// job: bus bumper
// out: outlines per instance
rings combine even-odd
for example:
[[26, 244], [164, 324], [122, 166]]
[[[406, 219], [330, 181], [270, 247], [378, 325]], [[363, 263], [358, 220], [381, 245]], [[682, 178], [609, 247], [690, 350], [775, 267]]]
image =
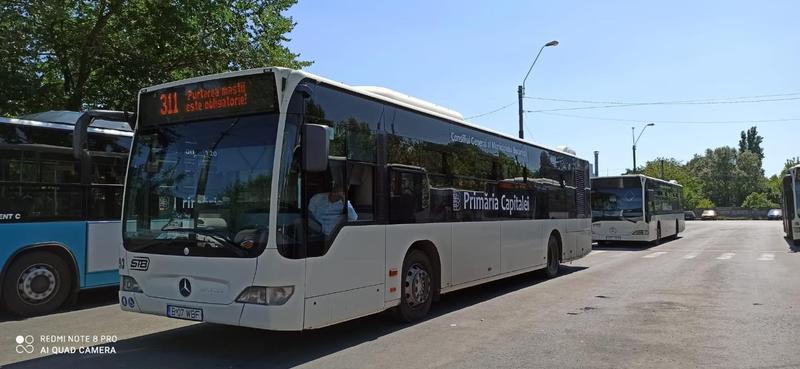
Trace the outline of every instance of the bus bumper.
[[634, 241], [645, 242], [650, 241], [650, 235], [612, 235], [592, 234], [592, 241], [609, 241], [613, 242], [614, 241]]
[[[269, 330], [288, 331], [303, 330], [302, 314], [297, 314], [295, 304], [288, 304], [281, 306], [267, 306], [252, 304], [235, 303], [227, 304], [211, 304], [149, 297], [141, 293], [126, 292], [120, 291], [119, 296], [120, 309], [124, 311], [156, 315], [168, 317], [167, 312], [168, 306], [175, 306], [192, 309], [200, 309], [202, 313], [202, 320], [195, 321], [240, 326]], [[296, 298], [291, 300], [301, 300]]]

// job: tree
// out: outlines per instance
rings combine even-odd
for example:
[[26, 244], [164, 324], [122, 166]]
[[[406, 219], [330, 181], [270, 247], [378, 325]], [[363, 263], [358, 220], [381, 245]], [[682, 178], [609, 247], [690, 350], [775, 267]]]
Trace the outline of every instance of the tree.
[[[696, 208], [700, 200], [705, 198], [704, 193], [702, 180], [691, 174], [686, 165], [684, 165], [676, 159], [672, 158], [659, 158], [647, 162], [641, 172], [646, 175], [666, 180], [674, 180], [683, 186], [683, 195], [686, 208]], [[662, 167], [663, 169], [663, 177], [662, 174]]]
[[763, 160], [764, 156], [764, 152], [761, 146], [763, 141], [763, 137], [758, 134], [757, 128], [758, 127], [754, 126], [746, 131], [741, 131], [739, 145], [739, 153], [743, 153], [749, 151], [756, 154], [759, 158], [759, 162]]
[[774, 208], [779, 206], [775, 203], [770, 201], [766, 193], [758, 192], [753, 192], [748, 195], [745, 199], [741, 205], [741, 207], [746, 208]]
[[699, 201], [698, 202], [696, 208], [704, 209], [708, 209], [715, 208], [716, 206], [713, 201], [710, 200], [706, 198], [704, 198]]
[[0, 5], [0, 83], [4, 91], [0, 93], [0, 115], [13, 115], [45, 109], [78, 110], [89, 107], [133, 110], [137, 92], [140, 88], [172, 80], [207, 74], [264, 66], [283, 66], [297, 68], [308, 66], [310, 62], [298, 60], [299, 55], [291, 52], [284, 44], [295, 23], [283, 13], [297, 0], [222, 0], [218, 1], [192, 0], [163, 1], [143, 0], [12, 0]]
[[774, 203], [780, 203], [782, 195], [782, 179], [788, 172], [790, 168], [800, 164], [800, 157], [793, 157], [786, 160], [783, 168], [778, 174], [771, 176], [767, 182], [767, 188], [766, 192], [769, 200]]

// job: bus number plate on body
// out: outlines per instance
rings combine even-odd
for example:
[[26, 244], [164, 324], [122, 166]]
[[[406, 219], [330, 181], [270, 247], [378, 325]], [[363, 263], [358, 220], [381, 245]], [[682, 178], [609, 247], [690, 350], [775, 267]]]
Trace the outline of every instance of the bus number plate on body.
[[185, 307], [169, 305], [167, 305], [167, 316], [170, 317], [180, 319], [198, 321], [203, 321], [203, 314], [202, 309]]
[[606, 239], [609, 240], [621, 240], [621, 236], [606, 236]]

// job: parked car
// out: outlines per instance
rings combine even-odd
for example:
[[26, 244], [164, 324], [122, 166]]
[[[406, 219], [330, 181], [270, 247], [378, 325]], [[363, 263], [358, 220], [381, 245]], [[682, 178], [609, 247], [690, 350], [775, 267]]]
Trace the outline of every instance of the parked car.
[[770, 220], [782, 220], [783, 216], [782, 211], [782, 209], [770, 209], [767, 214], [767, 219]]
[[696, 214], [692, 211], [686, 211], [685, 210], [684, 215], [685, 220], [695, 220], [697, 219]]
[[711, 209], [706, 209], [708, 210], [704, 210], [701, 214], [701, 220], [713, 220], [717, 219], [718, 214], [715, 210]]

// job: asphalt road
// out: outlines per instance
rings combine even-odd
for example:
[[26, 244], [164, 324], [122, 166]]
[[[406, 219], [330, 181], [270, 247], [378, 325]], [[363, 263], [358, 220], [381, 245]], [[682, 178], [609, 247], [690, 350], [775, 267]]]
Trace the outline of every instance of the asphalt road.
[[[653, 247], [603, 247], [577, 262], [564, 266], [559, 277], [546, 281], [535, 275], [524, 275], [446, 295], [433, 309], [431, 318], [416, 325], [398, 325], [382, 314], [319, 330], [299, 333], [280, 333], [208, 324], [193, 324], [165, 318], [120, 312], [116, 304], [116, 290], [102, 290], [82, 294], [80, 305], [70, 311], [20, 321], [0, 314], [0, 365], [22, 368], [255, 368], [301, 366], [319, 368], [397, 367], [402, 368], [441, 367], [476, 368], [585, 368], [669, 368], [694, 367], [745, 368], [800, 368], [800, 254], [782, 238], [781, 222], [753, 221], [717, 221], [713, 222], [687, 222], [687, 231], [678, 239]], [[90, 335], [116, 335], [117, 341], [99, 346], [113, 347], [115, 354], [39, 354], [40, 346], [71, 345], [67, 343], [36, 343], [35, 353], [15, 353], [17, 335]]]

